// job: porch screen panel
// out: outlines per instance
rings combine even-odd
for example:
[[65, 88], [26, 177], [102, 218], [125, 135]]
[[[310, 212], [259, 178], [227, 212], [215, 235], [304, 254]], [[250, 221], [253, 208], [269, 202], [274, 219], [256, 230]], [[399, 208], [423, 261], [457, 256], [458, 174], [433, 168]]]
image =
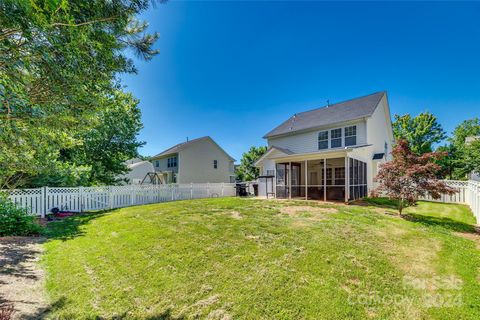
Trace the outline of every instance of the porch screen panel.
[[305, 163], [292, 162], [291, 173], [291, 184], [292, 184], [291, 188], [292, 198], [304, 198], [305, 196], [305, 180], [304, 173], [305, 168], [303, 168], [304, 164]]
[[326, 160], [327, 165], [326, 174], [326, 194], [327, 200], [340, 201], [345, 201], [345, 158], [331, 158]]
[[287, 193], [289, 192], [288, 185], [288, 164], [282, 163], [278, 163], [280, 164], [276, 164], [276, 197], [279, 198], [288, 198], [289, 194]]
[[317, 200], [324, 200], [324, 177], [323, 170], [324, 164], [323, 160], [307, 160], [307, 181], [308, 195], [308, 199]]
[[349, 159], [350, 187], [350, 196], [349, 200], [355, 200], [360, 199], [367, 196], [368, 189], [367, 188], [367, 165], [365, 162], [355, 159], [351, 158]]

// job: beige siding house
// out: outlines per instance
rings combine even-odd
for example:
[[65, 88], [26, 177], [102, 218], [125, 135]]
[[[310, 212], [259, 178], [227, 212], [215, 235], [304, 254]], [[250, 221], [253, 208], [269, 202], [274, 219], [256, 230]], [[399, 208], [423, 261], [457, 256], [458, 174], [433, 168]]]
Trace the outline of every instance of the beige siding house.
[[154, 172], [154, 169], [152, 163], [148, 161], [144, 161], [138, 158], [134, 158], [126, 161], [127, 168], [130, 170], [126, 173], [117, 177], [123, 184], [133, 184], [150, 183], [150, 180], [145, 178], [148, 174]]
[[210, 137], [206, 136], [201, 138], [190, 140], [176, 145], [160, 153], [152, 158], [152, 162], [156, 172], [164, 176], [167, 183], [227, 183], [234, 182], [234, 159], [229, 155]]
[[346, 201], [365, 197], [374, 186], [374, 180], [379, 164], [388, 160], [394, 140], [389, 106], [386, 91], [372, 94], [300, 113], [294, 115], [264, 136], [268, 144], [268, 152], [256, 162], [261, 174], [259, 189], [259, 196], [273, 196], [279, 198], [290, 198]]

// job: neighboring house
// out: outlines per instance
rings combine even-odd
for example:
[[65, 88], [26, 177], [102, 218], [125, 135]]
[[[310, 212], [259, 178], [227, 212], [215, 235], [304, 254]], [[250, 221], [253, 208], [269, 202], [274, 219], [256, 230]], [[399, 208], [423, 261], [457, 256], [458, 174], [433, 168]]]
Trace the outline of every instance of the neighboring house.
[[145, 176], [146, 177], [148, 173], [154, 173], [154, 168], [151, 162], [142, 160], [138, 158], [136, 158], [126, 161], [127, 166], [130, 171], [123, 175], [119, 176], [119, 179], [123, 180], [125, 184], [141, 184], [144, 179], [144, 183], [150, 183], [150, 178], [145, 179]]
[[234, 171], [234, 159], [229, 155], [210, 137], [204, 137], [180, 143], [158, 154], [152, 158], [152, 161], [156, 172], [164, 176], [167, 183], [219, 183], [223, 182], [227, 183], [234, 182], [235, 178]]
[[365, 197], [374, 186], [374, 178], [377, 172], [379, 163], [389, 160], [394, 139], [387, 96], [386, 92], [379, 92], [370, 95], [330, 105], [320, 108], [296, 114], [268, 133], [264, 137], [268, 142], [268, 150], [255, 164], [260, 170], [259, 195], [280, 198], [296, 198], [322, 200], [336, 200], [347, 201]]
[[[471, 172], [468, 176], [469, 179], [472, 180], [476, 181], [480, 181], [480, 173], [476, 172]], [[465, 142], [467, 145], [470, 144], [475, 141], [480, 140], [480, 136], [470, 136], [465, 139]]]

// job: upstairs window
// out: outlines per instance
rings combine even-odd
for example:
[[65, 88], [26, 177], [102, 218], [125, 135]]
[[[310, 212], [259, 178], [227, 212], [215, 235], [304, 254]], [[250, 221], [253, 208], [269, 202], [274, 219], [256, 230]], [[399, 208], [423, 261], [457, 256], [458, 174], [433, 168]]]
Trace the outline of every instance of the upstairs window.
[[216, 169], [218, 168], [218, 161], [217, 160], [213, 160], [213, 168]]
[[331, 148], [337, 148], [342, 146], [342, 130], [340, 127], [339, 129], [335, 129], [331, 130]]
[[357, 144], [357, 127], [355, 126], [348, 126], [350, 127], [345, 127], [345, 146], [352, 146]]
[[170, 168], [177, 167], [177, 157], [172, 157], [167, 159], [167, 167]]
[[328, 135], [329, 137], [328, 131], [323, 131], [318, 133], [318, 149], [320, 150], [324, 149], [328, 149]]

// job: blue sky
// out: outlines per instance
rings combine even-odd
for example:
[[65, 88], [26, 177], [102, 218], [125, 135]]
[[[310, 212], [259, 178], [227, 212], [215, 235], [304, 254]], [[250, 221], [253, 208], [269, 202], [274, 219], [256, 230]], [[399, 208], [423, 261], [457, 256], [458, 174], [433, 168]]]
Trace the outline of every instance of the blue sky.
[[252, 145], [262, 145], [266, 143], [261, 137], [292, 114], [325, 105], [327, 98], [332, 103], [383, 90], [388, 92], [392, 114], [418, 113], [427, 110], [435, 114], [448, 133], [462, 120], [480, 116], [480, 3], [434, 3], [392, 2], [348, 3], [268, 1], [256, 2], [239, 1], [217, 2], [171, 1], [148, 11], [141, 17], [150, 23], [149, 31], [158, 31], [161, 36], [155, 47], [161, 52], [150, 62], [136, 61], [139, 74], [122, 76], [124, 85], [140, 100], [144, 126], [139, 138], [147, 143], [140, 152], [145, 155], [153, 155], [178, 142], [206, 135], [210, 135], [237, 160]]

